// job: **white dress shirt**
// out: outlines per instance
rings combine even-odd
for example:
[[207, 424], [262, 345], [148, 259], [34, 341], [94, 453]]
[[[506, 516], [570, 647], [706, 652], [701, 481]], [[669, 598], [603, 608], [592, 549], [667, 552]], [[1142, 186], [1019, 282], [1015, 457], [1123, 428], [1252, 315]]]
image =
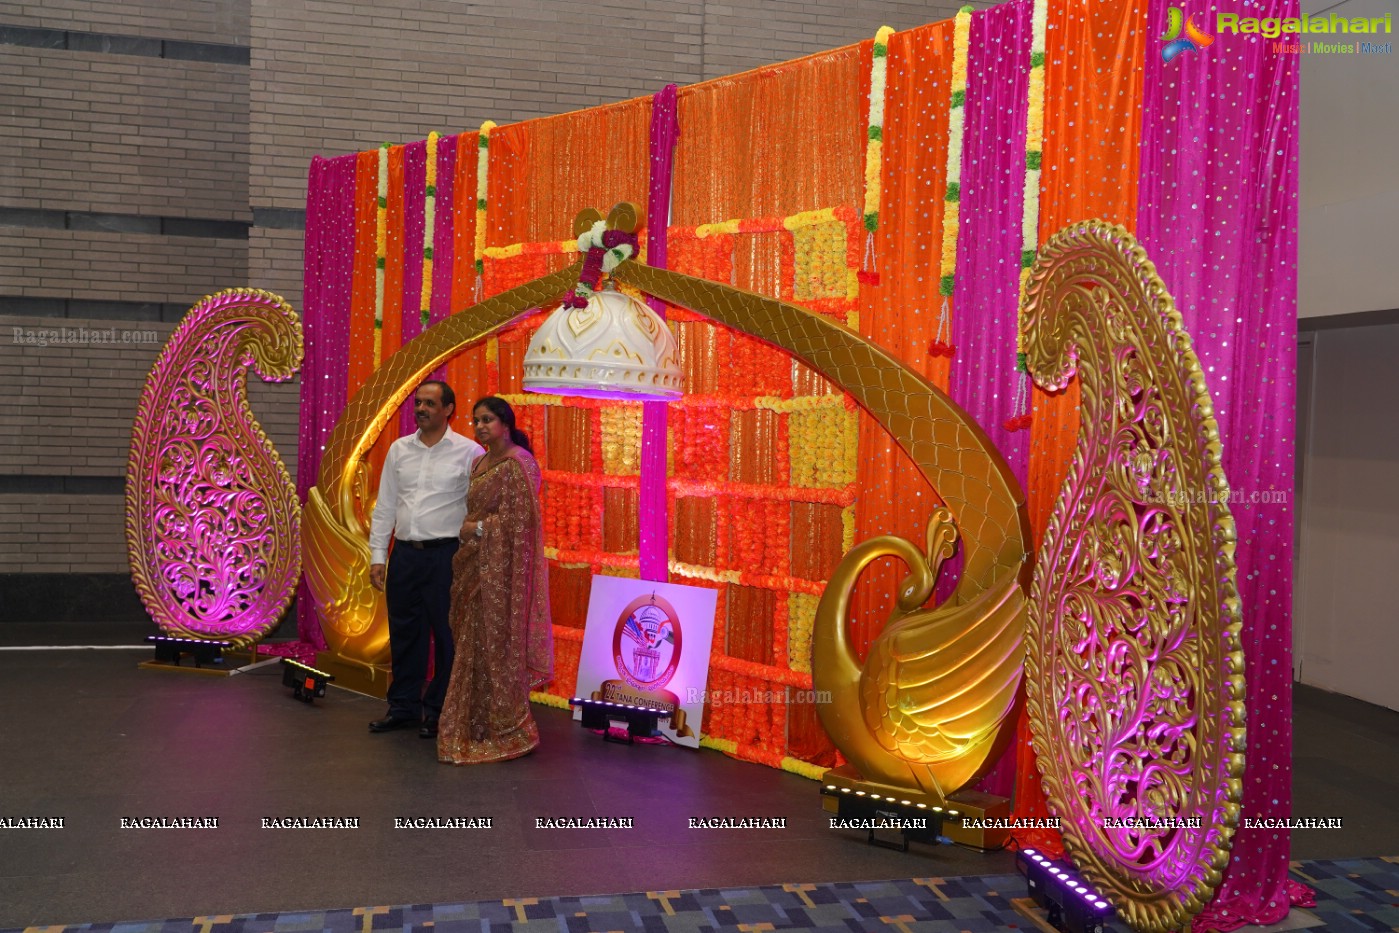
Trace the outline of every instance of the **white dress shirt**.
[[369, 541], [372, 565], [386, 563], [390, 535], [402, 541], [422, 541], [458, 537], [466, 514], [466, 498], [472, 463], [485, 452], [478, 443], [454, 432], [449, 425], [439, 442], [430, 447], [423, 443], [418, 432], [401, 437], [391, 445], [382, 469], [377, 500], [373, 512]]

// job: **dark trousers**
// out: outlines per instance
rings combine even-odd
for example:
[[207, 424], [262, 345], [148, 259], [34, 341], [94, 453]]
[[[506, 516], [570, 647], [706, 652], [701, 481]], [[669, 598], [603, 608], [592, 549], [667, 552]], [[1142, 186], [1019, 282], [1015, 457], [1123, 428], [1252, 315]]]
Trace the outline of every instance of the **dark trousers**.
[[[385, 587], [392, 663], [392, 679], [387, 695], [390, 716], [436, 720], [440, 714], [454, 657], [454, 642], [449, 623], [453, 557], [459, 545], [453, 542], [440, 547], [419, 550], [401, 543], [395, 545], [387, 567]], [[425, 690], [430, 653], [433, 661], [433, 677]]]

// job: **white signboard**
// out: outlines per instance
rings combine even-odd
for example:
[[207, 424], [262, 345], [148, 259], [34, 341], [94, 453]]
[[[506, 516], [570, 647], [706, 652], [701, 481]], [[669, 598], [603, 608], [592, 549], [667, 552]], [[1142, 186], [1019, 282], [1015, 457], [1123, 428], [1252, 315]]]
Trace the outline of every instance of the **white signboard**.
[[[577, 682], [577, 694], [583, 697], [667, 710], [674, 715], [660, 724], [660, 731], [674, 742], [698, 748], [717, 599], [714, 589], [599, 575], [593, 575]], [[575, 709], [575, 718], [581, 718], [581, 709]]]

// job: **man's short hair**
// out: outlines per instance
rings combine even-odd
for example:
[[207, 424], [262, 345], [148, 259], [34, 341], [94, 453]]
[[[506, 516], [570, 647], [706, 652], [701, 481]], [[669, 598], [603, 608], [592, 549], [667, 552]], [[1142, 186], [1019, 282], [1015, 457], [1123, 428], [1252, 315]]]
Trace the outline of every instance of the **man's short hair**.
[[445, 381], [439, 380], [427, 380], [420, 384], [418, 388], [420, 389], [427, 386], [436, 386], [440, 388], [441, 398], [444, 408], [448, 405], [455, 406], [455, 395], [453, 390]]

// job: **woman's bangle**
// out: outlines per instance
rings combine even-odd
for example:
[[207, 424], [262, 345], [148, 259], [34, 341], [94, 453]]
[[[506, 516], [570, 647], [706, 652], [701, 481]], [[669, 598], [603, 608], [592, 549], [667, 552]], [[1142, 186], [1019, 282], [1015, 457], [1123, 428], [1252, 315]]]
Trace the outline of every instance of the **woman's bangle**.
[[476, 524], [474, 533], [477, 538], [483, 537], [484, 533], [483, 523], [479, 521]]

